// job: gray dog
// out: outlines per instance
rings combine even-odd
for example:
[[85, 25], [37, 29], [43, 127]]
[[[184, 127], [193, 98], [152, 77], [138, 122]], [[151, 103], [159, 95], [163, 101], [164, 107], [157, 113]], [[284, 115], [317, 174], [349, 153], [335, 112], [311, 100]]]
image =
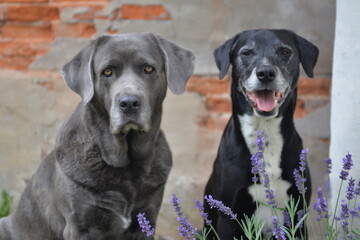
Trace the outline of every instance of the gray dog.
[[194, 54], [169, 41], [150, 33], [126, 34], [101, 37], [93, 41], [64, 66], [62, 73], [66, 83], [70, 88], [82, 97], [82, 101], [77, 107], [70, 118], [63, 126], [58, 134], [55, 148], [41, 164], [26, 188], [15, 213], [8, 217], [0, 220], [0, 240], [50, 240], [64, 239], [68, 240], [135, 239], [146, 239], [136, 220], [136, 215], [140, 212], [145, 212], [148, 219], [154, 226], [161, 205], [164, 188], [172, 163], [171, 153], [164, 135], [160, 128], [162, 105], [168, 86], [176, 95], [184, 92], [186, 83], [193, 71]]

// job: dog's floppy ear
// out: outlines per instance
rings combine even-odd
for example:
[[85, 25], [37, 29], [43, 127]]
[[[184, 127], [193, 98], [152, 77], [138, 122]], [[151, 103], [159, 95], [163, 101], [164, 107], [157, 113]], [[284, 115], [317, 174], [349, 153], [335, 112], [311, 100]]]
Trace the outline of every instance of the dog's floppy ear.
[[181, 47], [174, 43], [163, 38], [159, 36], [155, 36], [160, 47], [163, 53], [165, 65], [166, 77], [169, 89], [175, 94], [179, 95], [185, 91], [185, 87], [187, 82], [193, 73], [195, 56], [192, 52]]
[[214, 55], [215, 61], [218, 68], [220, 70], [219, 79], [223, 79], [226, 74], [227, 74], [230, 64], [230, 57], [232, 50], [234, 44], [238, 36], [237, 34], [236, 36], [228, 40], [223, 44], [216, 49], [215, 48]]
[[319, 53], [319, 49], [313, 44], [307, 40], [295, 34], [296, 38], [298, 51], [299, 53], [300, 61], [306, 74], [311, 78], [313, 77], [313, 70], [316, 64], [318, 57]]
[[94, 94], [93, 71], [92, 64], [92, 60], [95, 47], [95, 41], [93, 41], [85, 47], [69, 62], [62, 68], [61, 73], [68, 87], [81, 96], [82, 99], [85, 104], [89, 102], [92, 98]]

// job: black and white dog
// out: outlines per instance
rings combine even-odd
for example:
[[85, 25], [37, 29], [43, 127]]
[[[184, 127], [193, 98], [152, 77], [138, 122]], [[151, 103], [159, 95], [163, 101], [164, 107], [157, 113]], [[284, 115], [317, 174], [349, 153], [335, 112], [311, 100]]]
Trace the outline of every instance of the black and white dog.
[[[257, 208], [256, 202], [267, 203], [263, 184], [253, 184], [250, 158], [257, 150], [256, 142], [257, 132], [263, 131], [265, 139], [264, 158], [265, 166], [271, 182], [271, 188], [275, 194], [275, 199], [279, 207], [284, 207], [284, 202], [288, 200], [291, 194], [298, 200], [299, 192], [296, 187], [293, 172], [295, 168], [299, 168], [299, 155], [303, 147], [301, 139], [294, 126], [293, 117], [297, 96], [297, 85], [301, 63], [305, 72], [309, 77], [313, 77], [313, 69], [317, 61], [318, 53], [318, 48], [305, 39], [288, 30], [252, 30], [239, 33], [215, 50], [214, 54], [216, 63], [220, 71], [220, 80], [226, 75], [231, 64], [232, 66], [232, 79], [231, 94], [233, 114], [224, 131], [214, 165], [213, 171], [206, 187], [205, 195], [212, 195], [215, 199], [220, 200], [237, 214], [239, 219], [246, 215], [250, 216], [254, 214], [266, 222], [263, 233], [265, 237], [270, 237], [272, 233], [265, 233], [270, 226], [272, 213], [270, 208], [261, 204]], [[214, 227], [222, 240], [245, 237], [240, 227], [231, 219], [205, 204], [205, 209], [208, 213]], [[310, 174], [307, 168], [305, 174], [307, 191], [306, 196], [307, 204], [309, 204], [311, 192]], [[280, 222], [283, 222], [283, 215], [279, 214]]]

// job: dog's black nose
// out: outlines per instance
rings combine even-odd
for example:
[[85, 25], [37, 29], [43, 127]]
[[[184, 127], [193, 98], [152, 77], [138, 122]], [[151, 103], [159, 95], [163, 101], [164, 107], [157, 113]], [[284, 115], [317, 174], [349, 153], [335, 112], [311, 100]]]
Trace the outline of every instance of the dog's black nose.
[[135, 96], [125, 96], [120, 99], [120, 109], [125, 113], [133, 113], [137, 112], [141, 105], [141, 101], [139, 97]]
[[276, 76], [276, 72], [274, 68], [271, 66], [261, 66], [257, 68], [256, 71], [257, 78], [262, 82], [270, 82], [274, 80]]

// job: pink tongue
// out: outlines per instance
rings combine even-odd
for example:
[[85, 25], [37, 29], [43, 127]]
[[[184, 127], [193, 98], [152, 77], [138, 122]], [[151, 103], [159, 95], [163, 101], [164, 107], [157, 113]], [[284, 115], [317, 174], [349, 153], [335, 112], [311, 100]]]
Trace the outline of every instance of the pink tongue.
[[274, 91], [266, 90], [261, 90], [263, 91], [259, 91], [255, 92], [257, 108], [262, 111], [269, 112], [273, 110], [276, 106], [275, 96]]

